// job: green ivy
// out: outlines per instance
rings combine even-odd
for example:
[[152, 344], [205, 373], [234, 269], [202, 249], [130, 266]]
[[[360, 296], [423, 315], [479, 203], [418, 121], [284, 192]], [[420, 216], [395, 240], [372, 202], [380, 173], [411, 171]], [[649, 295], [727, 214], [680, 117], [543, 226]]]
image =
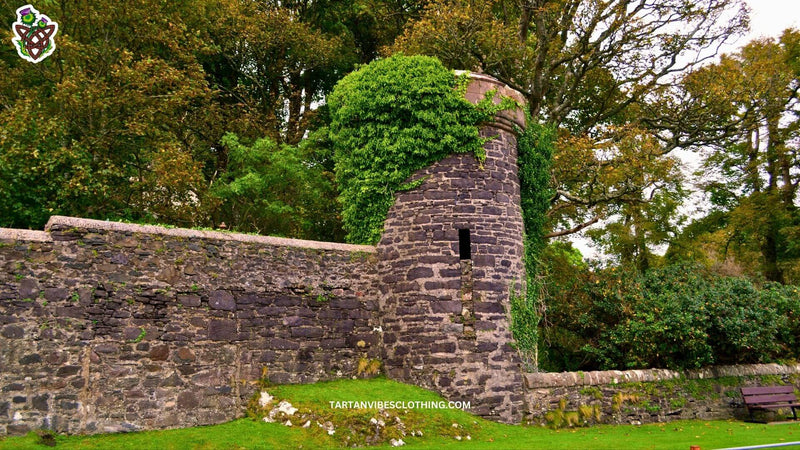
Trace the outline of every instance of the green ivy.
[[546, 216], [553, 193], [550, 184], [551, 169], [555, 138], [555, 132], [554, 128], [538, 124], [526, 113], [527, 128], [523, 131], [518, 129], [518, 154], [519, 176], [521, 192], [521, 204], [525, 234], [525, 264], [528, 275], [532, 276], [538, 272], [538, 262], [545, 245], [544, 233]]
[[526, 369], [533, 372], [538, 370], [538, 352], [539, 330], [543, 298], [541, 280], [538, 276], [540, 255], [545, 246], [544, 231], [546, 216], [552, 194], [549, 183], [555, 133], [554, 129], [537, 123], [529, 115], [526, 117], [527, 125], [525, 130], [518, 130], [518, 158], [522, 214], [525, 233], [524, 240], [524, 260], [527, 280], [526, 295], [522, 296], [512, 294], [510, 298], [511, 306], [511, 331]]
[[492, 120], [498, 111], [516, 106], [512, 99], [504, 99], [498, 106], [492, 102], [495, 92], [487, 92], [487, 97], [475, 106], [463, 97], [469, 80], [467, 76], [458, 77], [433, 57], [396, 55], [375, 61], [344, 77], [328, 97], [331, 119], [330, 131], [335, 150], [336, 176], [343, 208], [342, 217], [348, 243], [375, 244], [380, 238], [387, 213], [394, 202], [394, 193], [410, 186], [406, 181], [414, 172], [455, 153], [474, 153], [481, 163], [485, 158], [483, 146], [486, 140], [479, 136], [479, 124]]

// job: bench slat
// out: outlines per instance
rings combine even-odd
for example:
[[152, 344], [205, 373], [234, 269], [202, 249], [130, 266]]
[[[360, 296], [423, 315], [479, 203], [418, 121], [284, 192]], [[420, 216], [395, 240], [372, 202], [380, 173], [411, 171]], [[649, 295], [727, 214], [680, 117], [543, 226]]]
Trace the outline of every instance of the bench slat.
[[770, 404], [764, 405], [749, 405], [748, 407], [752, 409], [772, 409], [795, 408], [800, 408], [800, 403], [795, 403], [791, 404], [786, 404], [774, 405]]
[[780, 386], [758, 387], [740, 388], [743, 396], [757, 395], [770, 394], [794, 394], [794, 387], [789, 385], [785, 386]]
[[755, 405], [767, 403], [790, 402], [797, 402], [797, 397], [793, 394], [773, 394], [771, 395], [767, 395], [749, 396], [744, 398], [746, 403]]

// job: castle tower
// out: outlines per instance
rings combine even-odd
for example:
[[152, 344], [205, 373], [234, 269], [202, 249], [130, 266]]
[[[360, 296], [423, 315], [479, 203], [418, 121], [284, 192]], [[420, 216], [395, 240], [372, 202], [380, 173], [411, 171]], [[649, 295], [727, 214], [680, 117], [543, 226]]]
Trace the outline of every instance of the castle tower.
[[[519, 357], [511, 345], [509, 296], [512, 291], [521, 292], [524, 276], [523, 253], [523, 222], [521, 213], [515, 126], [524, 127], [524, 114], [520, 109], [499, 113], [494, 123], [481, 129], [481, 135], [494, 137], [485, 144], [486, 160], [482, 167], [473, 154], [455, 154], [413, 174], [410, 180], [425, 179], [418, 188], [396, 194], [396, 200], [387, 217], [382, 238], [378, 246], [386, 370], [390, 378], [418, 385], [440, 392], [449, 400], [471, 402], [471, 412], [493, 420], [519, 423], [522, 404], [522, 380]], [[521, 95], [493, 78], [471, 73], [467, 99], [475, 104], [488, 90], [497, 89], [496, 99], [504, 95], [525, 102]]]

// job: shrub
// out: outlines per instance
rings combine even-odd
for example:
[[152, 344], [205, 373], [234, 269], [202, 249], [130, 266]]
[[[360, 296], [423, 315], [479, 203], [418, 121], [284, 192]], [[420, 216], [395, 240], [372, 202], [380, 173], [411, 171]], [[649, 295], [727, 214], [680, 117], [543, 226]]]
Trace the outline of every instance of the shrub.
[[[696, 368], [713, 364], [761, 363], [798, 357], [797, 337], [800, 330], [800, 292], [797, 287], [770, 284], [760, 287], [747, 279], [724, 277], [708, 273], [694, 265], [675, 265], [648, 271], [642, 276], [632, 276], [611, 268], [593, 273], [585, 270], [569, 291], [552, 290], [548, 303], [548, 324], [543, 331], [548, 337], [570, 336], [571, 344], [580, 346], [580, 350], [569, 353], [560, 348], [560, 359], [554, 357], [554, 352], [548, 352], [545, 364], [549, 370], [584, 370], [662, 367], [676, 369]], [[580, 293], [567, 299], [562, 296], [567, 292]], [[569, 301], [577, 306], [572, 310], [565, 306]], [[556, 340], [557, 347], [567, 344]]]

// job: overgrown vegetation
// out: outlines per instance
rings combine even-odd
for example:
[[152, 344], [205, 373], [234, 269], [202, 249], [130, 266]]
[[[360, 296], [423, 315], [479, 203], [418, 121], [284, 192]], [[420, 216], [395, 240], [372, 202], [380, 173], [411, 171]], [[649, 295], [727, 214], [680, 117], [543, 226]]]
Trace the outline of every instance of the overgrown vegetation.
[[599, 404], [591, 405], [581, 404], [576, 410], [572, 411], [567, 410], [567, 403], [566, 399], [561, 399], [557, 408], [546, 413], [545, 418], [547, 422], [547, 426], [552, 429], [583, 427], [593, 425], [599, 423], [602, 418], [602, 409]]
[[548, 289], [548, 321], [542, 328], [542, 347], [547, 350], [542, 358], [543, 369], [553, 371], [659, 367], [677, 369], [694, 368], [716, 364], [757, 363], [789, 360], [799, 357], [797, 336], [800, 331], [800, 291], [797, 287], [771, 283], [758, 285], [746, 279], [719, 276], [697, 265], [685, 264], [650, 270], [644, 274], [612, 268], [591, 271], [586, 265], [570, 265], [564, 256], [558, 256], [556, 248], [547, 251], [559, 267], [549, 267], [551, 280]]
[[492, 119], [497, 112], [515, 105], [511, 99], [505, 99], [497, 106], [492, 100], [494, 93], [489, 93], [488, 97], [474, 106], [463, 97], [469, 80], [465, 75], [458, 78], [435, 58], [397, 54], [365, 66], [343, 78], [328, 98], [331, 118], [330, 133], [335, 149], [336, 173], [343, 210], [342, 217], [349, 243], [374, 244], [379, 240], [387, 213], [393, 203], [395, 191], [416, 187], [404, 184], [412, 173], [454, 153], [473, 153], [481, 162], [485, 157], [483, 146], [485, 140], [479, 136], [478, 125]]
[[544, 237], [548, 211], [553, 194], [550, 185], [550, 174], [555, 134], [552, 128], [539, 124], [526, 114], [527, 126], [525, 130], [518, 130], [518, 160], [522, 215], [524, 227], [524, 240], [525, 288], [522, 294], [512, 292], [510, 296], [511, 316], [511, 329], [513, 336], [526, 370], [536, 372], [539, 368], [539, 325], [544, 313], [545, 288], [540, 270], [542, 252], [546, 244]]

